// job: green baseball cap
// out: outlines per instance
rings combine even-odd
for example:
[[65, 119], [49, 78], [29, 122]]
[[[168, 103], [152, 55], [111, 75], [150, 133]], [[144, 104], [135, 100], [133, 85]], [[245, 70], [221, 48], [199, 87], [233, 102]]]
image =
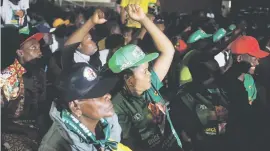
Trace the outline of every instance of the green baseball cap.
[[220, 41], [224, 36], [225, 38], [226, 32], [227, 31], [223, 28], [221, 28], [217, 30], [213, 36], [213, 42], [215, 42]]
[[129, 44], [117, 50], [109, 60], [109, 68], [115, 73], [119, 73], [124, 70], [129, 68], [138, 66], [144, 63], [149, 62], [157, 58], [160, 55], [157, 53], [145, 54], [141, 49], [141, 48], [136, 45], [130, 44]]
[[212, 36], [212, 34], [207, 34], [202, 30], [200, 29], [198, 30], [192, 34], [191, 35], [188, 40], [187, 43], [193, 43], [201, 39], [207, 38]]
[[235, 24], [231, 24], [228, 28], [228, 31], [226, 35], [228, 35], [232, 34], [232, 32], [236, 29], [236, 25]]

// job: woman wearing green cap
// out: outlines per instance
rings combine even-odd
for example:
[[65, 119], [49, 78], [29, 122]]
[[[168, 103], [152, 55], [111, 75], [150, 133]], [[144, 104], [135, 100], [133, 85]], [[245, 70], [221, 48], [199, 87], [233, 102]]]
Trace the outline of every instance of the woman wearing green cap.
[[[109, 68], [115, 73], [121, 73], [124, 82], [124, 86], [116, 96], [112, 100], [114, 107], [119, 119], [119, 123], [122, 128], [122, 142], [134, 150], [171, 150], [173, 144], [180, 150], [175, 144], [182, 146], [178, 136], [173, 134], [174, 130], [169, 117], [164, 100], [158, 91], [162, 86], [162, 82], [168, 71], [172, 61], [175, 49], [169, 40], [154, 24], [151, 20], [147, 18], [141, 7], [137, 5], [127, 5], [126, 10], [131, 18], [141, 23], [150, 34], [160, 54], [156, 53], [146, 54], [136, 45], [127, 45], [118, 49], [110, 59], [109, 62]], [[165, 125], [169, 127], [171, 132], [165, 132], [166, 137], [163, 135], [159, 126], [163, 123], [165, 118], [168, 119], [169, 125]], [[148, 62], [152, 61], [152, 60], [156, 59], [153, 66], [149, 66]]]

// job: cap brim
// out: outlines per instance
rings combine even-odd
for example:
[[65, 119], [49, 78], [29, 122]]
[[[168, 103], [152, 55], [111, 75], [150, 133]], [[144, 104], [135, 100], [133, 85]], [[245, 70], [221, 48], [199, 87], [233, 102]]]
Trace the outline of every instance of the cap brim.
[[141, 60], [132, 66], [133, 67], [135, 67], [140, 65], [144, 63], [150, 62], [157, 58], [159, 55], [158, 53], [152, 53], [148, 54]]
[[250, 53], [249, 54], [249, 55], [259, 58], [263, 58], [268, 56], [269, 54], [269, 53], [262, 50], [260, 50]]
[[34, 40], [40, 41], [43, 37], [43, 33], [37, 33], [33, 35], [28, 38], [21, 43], [20, 46], [21, 46], [26, 42], [32, 39], [36, 39]]
[[234, 30], [232, 31], [230, 31], [225, 34], [225, 36], [229, 36], [232, 35], [232, 34]]
[[53, 33], [56, 29], [57, 28], [51, 28], [49, 31], [49, 33]]
[[208, 34], [204, 36], [203, 39], [206, 38], [208, 38], [214, 35], [212, 34]]
[[101, 78], [99, 82], [85, 95], [80, 98], [83, 99], [97, 98], [101, 97], [108, 93], [112, 90], [113, 90], [113, 89], [117, 83], [119, 79], [116, 77], [113, 77], [109, 78]]

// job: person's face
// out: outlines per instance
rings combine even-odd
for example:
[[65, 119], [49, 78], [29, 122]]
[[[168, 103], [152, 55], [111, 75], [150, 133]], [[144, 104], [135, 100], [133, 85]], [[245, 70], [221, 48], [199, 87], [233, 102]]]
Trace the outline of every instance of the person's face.
[[116, 26], [118, 27], [116, 27], [111, 30], [111, 34], [121, 34], [121, 30], [120, 27]]
[[40, 49], [40, 45], [38, 41], [34, 39], [31, 39], [26, 42], [21, 46], [20, 50], [17, 51], [17, 54], [21, 60], [25, 63], [38, 58], [41, 58], [42, 54]]
[[84, 38], [82, 42], [81, 43], [80, 48], [83, 54], [84, 53], [86, 55], [92, 56], [90, 55], [92, 55], [97, 51], [97, 47], [96, 43], [92, 40], [92, 38], [90, 34], [87, 34]]
[[245, 61], [243, 62], [248, 62], [251, 66], [250, 70], [249, 71], [250, 74], [254, 74], [255, 72], [256, 66], [259, 65], [259, 59], [253, 56], [251, 56], [247, 54], [242, 54], [244, 55], [240, 55], [237, 57], [237, 61], [240, 62]]
[[49, 33], [44, 33], [43, 36], [44, 34], [43, 38], [46, 44], [48, 45], [52, 45], [53, 43], [53, 39], [51, 34]]
[[133, 75], [128, 78], [128, 80], [126, 80], [128, 85], [137, 91], [142, 92], [143, 92], [151, 88], [151, 73], [149, 71], [148, 67], [149, 67], [148, 63], [145, 63], [141, 65], [132, 70], [133, 71]]
[[163, 33], [165, 29], [165, 25], [163, 24], [157, 24], [157, 26]]
[[113, 116], [114, 112], [113, 105], [111, 101], [111, 95], [109, 94], [105, 94], [104, 96], [97, 98], [87, 99], [83, 99], [76, 103], [79, 105], [79, 109], [81, 113], [78, 113], [85, 117], [87, 117], [94, 120], [98, 120], [102, 118], [105, 118]]
[[132, 31], [124, 33], [124, 35], [123, 35], [125, 39], [125, 44], [128, 44], [132, 39]]
[[79, 14], [75, 21], [76, 26], [78, 27], [82, 26], [85, 22], [85, 20], [83, 14]]

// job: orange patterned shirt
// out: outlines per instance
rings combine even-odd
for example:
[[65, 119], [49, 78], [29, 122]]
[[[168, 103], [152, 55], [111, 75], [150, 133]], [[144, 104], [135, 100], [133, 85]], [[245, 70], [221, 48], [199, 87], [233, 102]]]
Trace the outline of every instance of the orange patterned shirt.
[[24, 86], [23, 79], [22, 75], [27, 72], [26, 71], [25, 68], [19, 63], [17, 59], [16, 58], [13, 64], [12, 64], [1, 72], [0, 77], [1, 98], [1, 105], [3, 108], [4, 104], [5, 104], [11, 101], [17, 100], [19, 101], [17, 107], [14, 117], [19, 117], [21, 114], [23, 110], [24, 100]]

